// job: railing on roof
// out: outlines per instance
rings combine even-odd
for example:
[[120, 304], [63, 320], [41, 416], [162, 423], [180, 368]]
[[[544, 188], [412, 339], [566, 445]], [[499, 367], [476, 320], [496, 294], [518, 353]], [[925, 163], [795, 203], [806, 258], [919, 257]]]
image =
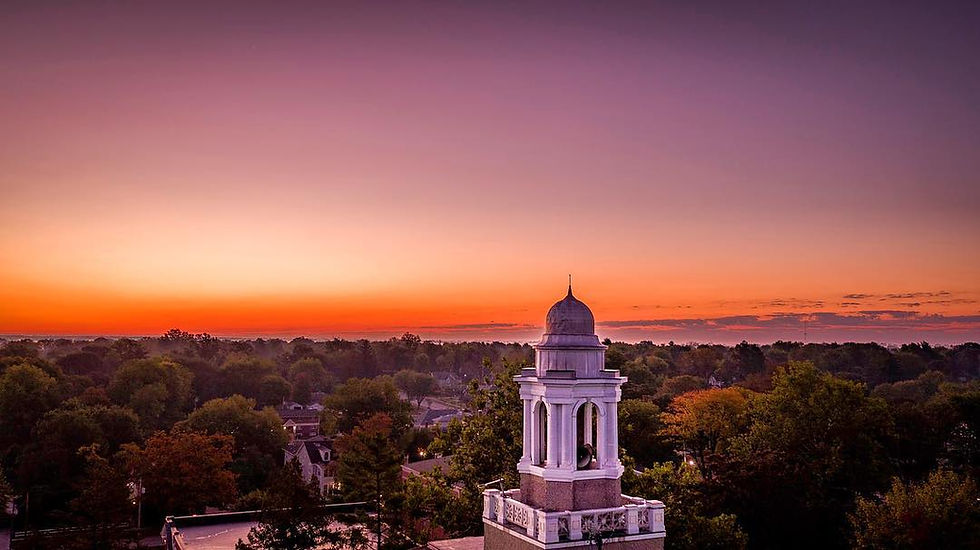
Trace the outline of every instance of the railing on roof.
[[624, 536], [643, 534], [664, 534], [664, 505], [661, 501], [644, 499], [622, 495], [624, 505], [618, 507], [586, 510], [545, 512], [520, 501], [520, 490], [504, 491], [489, 489], [484, 491], [484, 519], [515, 530], [523, 530], [528, 537], [546, 543], [584, 540], [591, 535], [600, 535], [605, 537]]

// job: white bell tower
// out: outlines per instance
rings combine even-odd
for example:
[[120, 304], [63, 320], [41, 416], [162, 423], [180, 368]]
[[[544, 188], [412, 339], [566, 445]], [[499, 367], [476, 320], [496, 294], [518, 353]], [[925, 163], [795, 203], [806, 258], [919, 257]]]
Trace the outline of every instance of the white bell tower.
[[624, 469], [618, 457], [618, 406], [625, 377], [604, 368], [605, 347], [595, 333], [595, 320], [588, 306], [575, 298], [570, 284], [565, 298], [553, 305], [547, 315], [545, 333], [537, 345], [535, 367], [524, 369], [516, 378], [523, 403], [523, 456], [517, 465], [521, 488], [504, 491], [489, 489], [484, 492], [484, 550], [530, 550], [535, 548], [587, 546], [600, 537], [609, 550], [662, 549], [664, 536], [664, 505], [660, 502], [621, 495], [621, 476]]
[[521, 492], [527, 502], [548, 510], [569, 510], [618, 506], [620, 502], [620, 478], [624, 469], [618, 456], [617, 404], [621, 397], [620, 386], [626, 381], [616, 371], [603, 370], [605, 349], [595, 333], [593, 315], [587, 306], [575, 298], [570, 285], [566, 297], [551, 308], [547, 316], [545, 333], [536, 347], [536, 368], [524, 370], [517, 379], [524, 406], [524, 453], [518, 467], [521, 478]]

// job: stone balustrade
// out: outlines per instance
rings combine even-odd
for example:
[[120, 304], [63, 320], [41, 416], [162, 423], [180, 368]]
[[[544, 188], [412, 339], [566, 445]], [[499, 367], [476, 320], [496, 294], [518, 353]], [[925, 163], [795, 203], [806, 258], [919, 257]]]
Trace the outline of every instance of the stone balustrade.
[[646, 533], [664, 533], [664, 505], [661, 501], [649, 500], [623, 495], [623, 506], [611, 508], [569, 511], [546, 512], [520, 502], [520, 490], [501, 491], [494, 489], [484, 490], [484, 519], [512, 529], [525, 531], [527, 536], [545, 543], [583, 540], [594, 534], [606, 536], [625, 536]]

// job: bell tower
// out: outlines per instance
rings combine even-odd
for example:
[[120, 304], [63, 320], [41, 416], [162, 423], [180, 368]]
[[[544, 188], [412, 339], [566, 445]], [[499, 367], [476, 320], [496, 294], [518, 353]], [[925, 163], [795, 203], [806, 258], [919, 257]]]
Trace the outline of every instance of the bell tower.
[[517, 379], [524, 406], [523, 456], [518, 465], [521, 481], [521, 494], [525, 502], [547, 511], [614, 507], [621, 505], [620, 480], [623, 470], [618, 455], [617, 405], [621, 395], [620, 387], [626, 380], [616, 372], [603, 370], [605, 349], [595, 333], [593, 314], [584, 303], [575, 298], [570, 285], [566, 297], [554, 305], [547, 314], [545, 334], [536, 346], [536, 365], [534, 369], [525, 369]]
[[633, 550], [662, 550], [664, 535], [664, 505], [660, 502], [629, 497], [621, 494], [622, 465], [618, 455], [618, 406], [625, 377], [604, 368], [605, 347], [597, 338], [592, 311], [574, 296], [570, 284], [567, 295], [548, 310], [543, 338], [535, 346], [535, 367], [524, 369], [516, 378], [523, 403], [523, 455], [517, 466], [520, 477], [520, 489], [502, 491], [490, 489], [484, 492], [484, 550], [528, 550], [535, 548], [585, 546], [600, 537], [607, 546]]

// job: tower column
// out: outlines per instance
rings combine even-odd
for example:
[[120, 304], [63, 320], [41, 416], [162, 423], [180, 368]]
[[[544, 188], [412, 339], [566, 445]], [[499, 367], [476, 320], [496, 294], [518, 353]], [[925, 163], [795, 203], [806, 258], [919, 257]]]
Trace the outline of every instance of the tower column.
[[614, 466], [618, 461], [618, 446], [617, 419], [618, 409], [616, 401], [605, 401], [606, 415], [604, 425], [606, 436], [604, 443], [604, 455], [603, 466]]
[[577, 449], [576, 440], [576, 420], [574, 412], [574, 404], [570, 403], [562, 403], [563, 412], [562, 419], [562, 461], [561, 468], [567, 470], [576, 470]]
[[532, 462], [533, 432], [534, 419], [533, 416], [533, 401], [529, 399], [523, 399], [523, 452], [521, 462], [528, 463]]
[[547, 421], [548, 425], [547, 436], [547, 450], [546, 465], [550, 467], [556, 467], [560, 465], [559, 444], [560, 416], [560, 410], [561, 406], [558, 404], [547, 404], [548, 412]]
[[618, 464], [619, 462], [618, 454], [619, 450], [618, 411], [618, 401], [612, 401], [612, 419], [613, 425], [612, 434], [613, 446], [611, 459], [614, 464]]

